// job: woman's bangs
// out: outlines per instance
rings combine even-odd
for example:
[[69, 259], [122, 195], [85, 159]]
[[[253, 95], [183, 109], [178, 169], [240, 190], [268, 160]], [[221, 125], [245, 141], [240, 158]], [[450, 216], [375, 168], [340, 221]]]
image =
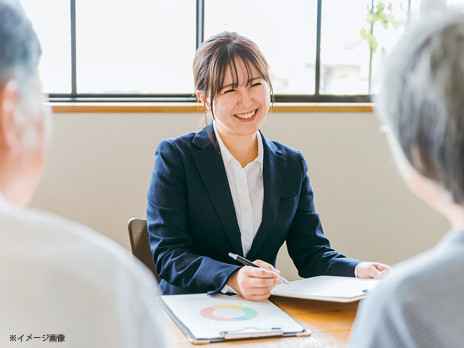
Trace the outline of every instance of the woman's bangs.
[[251, 84], [254, 78], [258, 77], [254, 76], [252, 71], [253, 67], [258, 73], [260, 78], [264, 79], [268, 83], [270, 83], [268, 73], [268, 68], [266, 63], [254, 55], [250, 51], [245, 51], [244, 56], [240, 56], [240, 59], [245, 67], [247, 75], [247, 86]]
[[239, 68], [241, 67], [245, 70], [246, 76], [245, 86], [249, 86], [257, 76], [253, 76], [253, 70], [255, 69], [263, 80], [270, 84], [269, 77], [267, 71], [267, 64], [261, 61], [250, 52], [247, 50], [234, 50], [232, 46], [231, 48], [225, 50], [217, 57], [216, 62], [211, 71], [211, 91], [214, 96], [220, 93], [224, 86], [225, 75], [229, 67], [230, 70], [232, 82], [231, 88], [237, 89], [239, 85]]

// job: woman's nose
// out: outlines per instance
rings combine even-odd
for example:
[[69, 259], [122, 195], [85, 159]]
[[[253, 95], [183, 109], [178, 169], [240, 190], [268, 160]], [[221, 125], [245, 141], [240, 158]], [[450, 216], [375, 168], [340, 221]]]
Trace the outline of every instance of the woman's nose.
[[244, 91], [240, 93], [240, 103], [244, 106], [249, 106], [253, 105], [253, 98], [252, 94], [248, 91]]

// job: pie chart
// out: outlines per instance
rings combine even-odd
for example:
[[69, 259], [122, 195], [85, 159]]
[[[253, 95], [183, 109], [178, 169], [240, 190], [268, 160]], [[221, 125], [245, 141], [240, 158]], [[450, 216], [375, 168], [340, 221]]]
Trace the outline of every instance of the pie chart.
[[200, 311], [200, 315], [208, 319], [219, 321], [238, 321], [249, 320], [254, 318], [258, 315], [257, 311], [249, 307], [240, 306], [236, 305], [217, 305], [204, 308]]

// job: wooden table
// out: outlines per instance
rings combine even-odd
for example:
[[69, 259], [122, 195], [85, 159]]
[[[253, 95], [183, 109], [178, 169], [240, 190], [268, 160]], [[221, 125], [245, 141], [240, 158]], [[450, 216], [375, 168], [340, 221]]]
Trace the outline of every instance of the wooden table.
[[305, 347], [310, 348], [317, 347], [321, 348], [340, 347], [346, 347], [352, 324], [354, 320], [359, 302], [345, 303], [338, 303], [319, 301], [305, 300], [271, 296], [271, 301], [297, 320], [312, 332], [311, 336], [305, 337], [295, 337], [249, 340], [215, 343], [204, 345], [195, 345], [191, 344], [183, 333], [171, 319], [167, 319], [166, 346], [170, 348], [198, 347], [213, 346], [219, 348], [223, 346], [276, 348], [285, 347], [293, 348], [298, 347]]

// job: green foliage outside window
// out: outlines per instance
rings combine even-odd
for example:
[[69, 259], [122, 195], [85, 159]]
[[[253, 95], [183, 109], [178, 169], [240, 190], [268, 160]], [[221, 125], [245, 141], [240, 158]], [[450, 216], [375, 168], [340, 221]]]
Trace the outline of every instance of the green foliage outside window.
[[362, 28], [360, 32], [361, 37], [368, 43], [370, 48], [371, 54], [375, 54], [379, 45], [378, 41], [374, 34], [374, 26], [378, 23], [383, 26], [384, 29], [389, 29], [390, 27], [397, 28], [401, 22], [393, 16], [393, 5], [391, 2], [386, 4], [382, 1], [378, 1], [375, 7], [372, 2], [372, 6], [368, 6], [368, 12], [366, 17], [369, 28]]

